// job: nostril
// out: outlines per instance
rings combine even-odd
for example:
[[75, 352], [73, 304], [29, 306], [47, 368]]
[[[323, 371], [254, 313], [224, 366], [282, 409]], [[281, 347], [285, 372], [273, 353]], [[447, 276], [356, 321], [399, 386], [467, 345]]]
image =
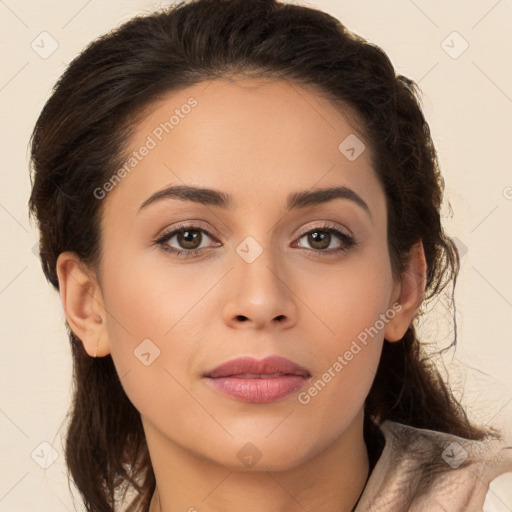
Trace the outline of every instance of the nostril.
[[247, 319], [248, 318], [242, 315], [237, 315], [237, 319], [242, 321], [246, 321]]

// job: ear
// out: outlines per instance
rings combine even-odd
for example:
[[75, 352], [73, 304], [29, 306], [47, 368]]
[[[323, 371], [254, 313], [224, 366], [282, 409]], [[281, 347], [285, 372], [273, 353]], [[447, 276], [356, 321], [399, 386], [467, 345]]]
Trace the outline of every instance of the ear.
[[95, 354], [99, 357], [107, 355], [110, 351], [107, 340], [106, 317], [101, 290], [93, 272], [88, 269], [74, 252], [67, 251], [60, 254], [57, 260], [56, 268], [59, 284], [59, 289], [62, 303], [68, 323], [72, 331], [82, 342], [87, 353], [93, 358]]
[[427, 266], [422, 241], [420, 240], [410, 249], [408, 264], [406, 269], [402, 274], [400, 282], [396, 283], [393, 292], [393, 299], [389, 307], [391, 308], [394, 303], [395, 316], [387, 323], [384, 333], [385, 340], [392, 342], [400, 341], [404, 335], [413, 319], [425, 296]]

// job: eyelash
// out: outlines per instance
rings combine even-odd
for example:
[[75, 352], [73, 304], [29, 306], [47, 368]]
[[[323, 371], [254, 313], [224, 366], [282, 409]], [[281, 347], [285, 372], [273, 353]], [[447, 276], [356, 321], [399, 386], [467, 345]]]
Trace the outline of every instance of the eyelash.
[[[299, 240], [306, 235], [316, 232], [325, 232], [333, 234], [339, 238], [344, 245], [339, 248], [332, 250], [320, 250], [301, 248], [318, 255], [327, 256], [335, 256], [341, 253], [347, 252], [349, 249], [357, 244], [355, 239], [332, 225], [328, 224], [315, 227], [301, 234], [298, 238]], [[178, 257], [181, 256], [185, 258], [192, 257], [200, 253], [203, 253], [205, 248], [190, 250], [180, 250], [169, 247], [166, 243], [175, 235], [182, 231], [188, 230], [191, 231], [199, 231], [205, 233], [209, 237], [215, 240], [215, 237], [203, 228], [190, 224], [185, 224], [175, 227], [170, 231], [163, 234], [153, 242], [160, 246], [166, 252], [171, 253]]]

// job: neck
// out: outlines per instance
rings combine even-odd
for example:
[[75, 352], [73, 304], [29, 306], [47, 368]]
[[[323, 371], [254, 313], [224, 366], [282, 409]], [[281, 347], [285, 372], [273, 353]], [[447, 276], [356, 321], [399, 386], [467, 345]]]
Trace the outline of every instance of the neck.
[[325, 512], [353, 512], [365, 486], [370, 469], [367, 450], [363, 435], [363, 416], [362, 411], [341, 435], [317, 455], [290, 469], [278, 471], [244, 471], [234, 470], [197, 456], [167, 440], [163, 451], [162, 439], [158, 439], [150, 426], [145, 426], [151, 458], [156, 480], [156, 488], [148, 512], [237, 512], [241, 509], [248, 512], [302, 512], [306, 510], [321, 510]]

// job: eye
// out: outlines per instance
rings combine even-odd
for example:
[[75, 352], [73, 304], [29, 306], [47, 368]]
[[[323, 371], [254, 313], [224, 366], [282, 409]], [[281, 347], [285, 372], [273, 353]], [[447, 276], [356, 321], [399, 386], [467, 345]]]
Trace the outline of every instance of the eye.
[[[188, 257], [204, 253], [206, 249], [213, 245], [202, 245], [205, 239], [216, 240], [217, 246], [221, 245], [207, 230], [195, 225], [190, 224], [186, 225], [180, 225], [161, 236], [154, 242], [162, 247], [162, 249], [177, 256]], [[302, 245], [295, 245], [296, 247], [307, 250], [314, 253], [326, 256], [332, 256], [347, 251], [353, 246], [357, 244], [354, 238], [333, 225], [325, 224], [314, 228], [301, 235], [298, 240], [305, 238], [307, 242], [313, 249], [308, 249]], [[339, 241], [338, 247], [327, 250], [336, 239]]]
[[[313, 252], [319, 254], [331, 255], [346, 251], [357, 243], [354, 238], [332, 225], [328, 224], [324, 224], [324, 225], [316, 227], [303, 234], [299, 239], [300, 240], [306, 238], [307, 243], [313, 248]], [[338, 247], [332, 248], [328, 252], [327, 250], [331, 244], [336, 239], [342, 243]], [[304, 246], [298, 245], [299, 248]]]
[[[195, 255], [202, 252], [205, 247], [200, 247], [205, 238], [203, 234], [205, 234], [207, 238], [213, 239], [213, 236], [209, 232], [204, 229], [194, 225], [181, 225], [176, 227], [171, 231], [164, 234], [156, 240], [157, 244], [161, 245], [163, 250], [170, 252], [178, 256], [182, 255], [186, 257]], [[176, 239], [174, 243], [178, 244], [178, 248], [172, 246], [170, 243], [175, 237]]]

